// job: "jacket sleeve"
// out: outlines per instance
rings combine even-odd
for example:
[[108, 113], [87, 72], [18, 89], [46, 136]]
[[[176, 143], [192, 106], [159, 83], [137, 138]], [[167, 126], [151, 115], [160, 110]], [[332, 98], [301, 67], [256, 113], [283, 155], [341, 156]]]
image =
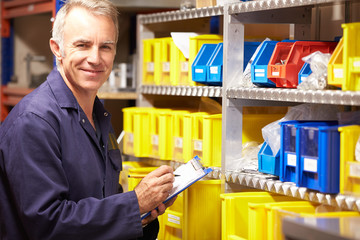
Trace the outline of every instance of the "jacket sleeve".
[[135, 191], [113, 195], [102, 199], [92, 198], [85, 198], [76, 202], [69, 200], [68, 195], [69, 186], [67, 177], [62, 166], [59, 138], [57, 131], [46, 120], [34, 114], [30, 113], [22, 116], [15, 120], [11, 128], [7, 133], [7, 148], [3, 153], [6, 160], [6, 172], [14, 201], [21, 221], [30, 239], [129, 239], [141, 237], [143, 233], [140, 217], [138, 202]]

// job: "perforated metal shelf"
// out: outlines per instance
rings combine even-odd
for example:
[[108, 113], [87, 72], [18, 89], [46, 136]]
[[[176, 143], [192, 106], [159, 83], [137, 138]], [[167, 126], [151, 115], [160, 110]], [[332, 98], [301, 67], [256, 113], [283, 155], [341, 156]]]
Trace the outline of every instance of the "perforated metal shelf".
[[204, 17], [208, 17], [222, 15], [224, 14], [224, 7], [222, 6], [216, 6], [214, 7], [195, 8], [191, 9], [183, 10], [171, 11], [159, 13], [140, 15], [139, 20], [141, 24], [149, 24], [167, 22], [183, 20], [200, 18]]
[[300, 90], [296, 89], [266, 88], [229, 88], [226, 93], [227, 98], [259, 100], [278, 101], [312, 103], [325, 104], [348, 105], [360, 105], [360, 91], [352, 91], [330, 90]]
[[146, 85], [142, 85], [140, 88], [141, 93], [144, 94], [162, 95], [177, 96], [184, 96], [205, 97], [222, 97], [222, 87], [204, 86], [164, 86]]
[[338, 194], [326, 194], [315, 191], [302, 187], [297, 187], [295, 183], [287, 182], [282, 182], [278, 180], [275, 176], [259, 173], [248, 173], [233, 171], [227, 171], [225, 174], [225, 180], [228, 182], [240, 184], [249, 187], [263, 190], [284, 195], [318, 203], [323, 204], [329, 205], [343, 209], [347, 210], [360, 211], [360, 197], [349, 196]]
[[[243, 13], [247, 12], [251, 12], [267, 10], [273, 10], [283, 8], [296, 7], [319, 4], [326, 4], [330, 3], [339, 2], [338, 0], [259, 0], [255, 1], [251, 1], [239, 3], [228, 5], [228, 10], [229, 14]], [[344, 0], [340, 0], [340, 2], [344, 2]]]

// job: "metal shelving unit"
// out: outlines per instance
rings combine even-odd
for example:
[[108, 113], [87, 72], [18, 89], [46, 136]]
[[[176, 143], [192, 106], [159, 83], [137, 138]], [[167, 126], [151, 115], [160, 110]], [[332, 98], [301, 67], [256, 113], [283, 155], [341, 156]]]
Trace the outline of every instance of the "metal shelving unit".
[[227, 90], [226, 95], [227, 98], [235, 99], [252, 100], [276, 101], [289, 102], [304, 103], [325, 104], [348, 105], [356, 106], [360, 104], [360, 92], [351, 91], [331, 90], [304, 90], [292, 89], [270, 88], [231, 88]]
[[140, 15], [139, 20], [141, 24], [146, 24], [163, 23], [167, 22], [185, 20], [201, 18], [206, 17], [216, 16], [223, 15], [224, 13], [224, 7], [222, 6], [218, 6], [214, 7], [211, 7], [197, 8], [182, 10], [165, 12], [161, 13], [157, 13], [145, 15]]
[[143, 94], [163, 95], [172, 96], [183, 96], [204, 97], [222, 97], [222, 87], [202, 86], [162, 86], [146, 85], [142, 85], [140, 88], [140, 92]]
[[[334, 3], [347, 5], [358, 1], [340, 0], [259, 0], [224, 5], [224, 7], [215, 7], [142, 15], [138, 16], [139, 47], [142, 39], [155, 37], [155, 31], [174, 22], [178, 24], [212, 16], [223, 15], [224, 29], [224, 52], [223, 87], [189, 86], [163, 86], [143, 85], [139, 87], [140, 95], [191, 96], [222, 97], [223, 130], [222, 141], [223, 148], [222, 153], [222, 168], [216, 168], [208, 177], [225, 180], [225, 192], [231, 192], [233, 184], [259, 189], [332, 206], [348, 210], [360, 211], [360, 198], [352, 196], [324, 194], [301, 187], [296, 187], [295, 183], [282, 182], [275, 176], [254, 172], [241, 172], [234, 167], [241, 156], [242, 134], [242, 123], [243, 107], [250, 106], [289, 106], [301, 103], [324, 104], [360, 106], [360, 92], [329, 90], [307, 91], [294, 89], [244, 88], [238, 87], [238, 80], [242, 78], [242, 73], [237, 70], [243, 65], [243, 53], [245, 24], [252, 23], [284, 23], [293, 25], [291, 34], [296, 39], [310, 39], [311, 14], [314, 7], [330, 5]], [[140, 105], [147, 101], [140, 96]], [[178, 163], [171, 163], [176, 167]], [[141, 74], [141, 65], [139, 69]]]

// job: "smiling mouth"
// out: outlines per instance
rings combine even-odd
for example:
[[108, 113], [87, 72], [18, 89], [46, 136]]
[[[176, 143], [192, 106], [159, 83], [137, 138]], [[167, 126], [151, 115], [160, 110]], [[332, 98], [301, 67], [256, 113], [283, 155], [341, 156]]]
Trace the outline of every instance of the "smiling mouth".
[[83, 71], [91, 73], [101, 73], [105, 71], [101, 70], [94, 70], [82, 69]]

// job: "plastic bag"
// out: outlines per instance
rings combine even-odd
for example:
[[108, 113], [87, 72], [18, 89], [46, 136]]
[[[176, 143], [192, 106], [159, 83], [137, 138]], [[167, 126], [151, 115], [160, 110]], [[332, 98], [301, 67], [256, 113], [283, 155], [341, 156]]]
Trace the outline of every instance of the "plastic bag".
[[271, 123], [262, 128], [262, 134], [263, 138], [269, 145], [274, 155], [279, 151], [280, 147], [280, 127], [279, 123], [284, 121], [295, 120], [337, 120], [337, 114], [339, 110], [339, 107], [332, 105], [324, 105], [306, 104], [302, 104], [290, 108], [287, 114], [281, 119]]
[[242, 157], [237, 161], [236, 162], [236, 166], [234, 166], [234, 169], [237, 169], [241, 171], [252, 172], [256, 172], [258, 169], [258, 152], [259, 152], [262, 145], [261, 143], [260, 146], [257, 142], [251, 141], [252, 142], [247, 142], [243, 144], [242, 145]]
[[310, 68], [312, 72], [308, 77], [297, 86], [298, 89], [307, 90], [318, 90], [325, 89], [327, 85], [327, 70], [329, 59], [330, 61], [331, 54], [327, 53], [323, 53], [319, 51], [317, 51], [307, 56], [302, 58], [303, 61], [310, 64]]

